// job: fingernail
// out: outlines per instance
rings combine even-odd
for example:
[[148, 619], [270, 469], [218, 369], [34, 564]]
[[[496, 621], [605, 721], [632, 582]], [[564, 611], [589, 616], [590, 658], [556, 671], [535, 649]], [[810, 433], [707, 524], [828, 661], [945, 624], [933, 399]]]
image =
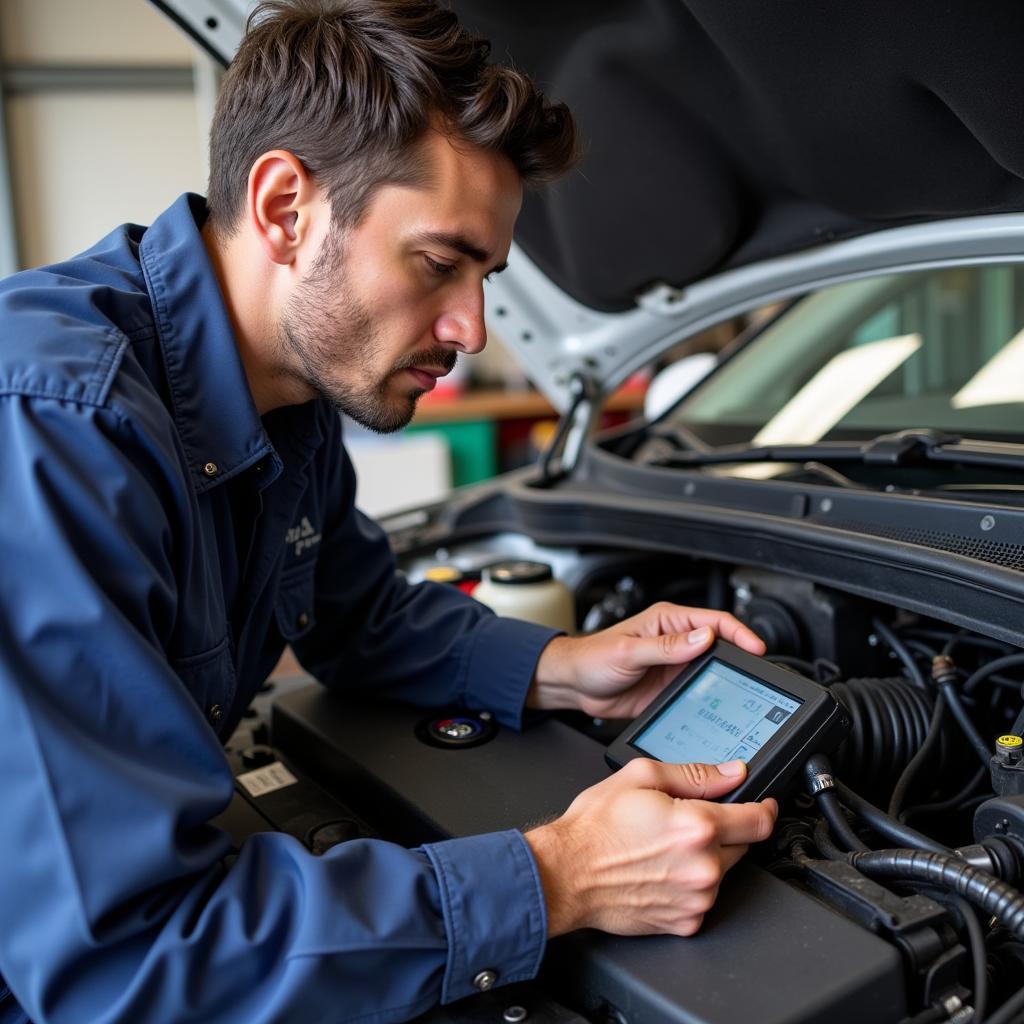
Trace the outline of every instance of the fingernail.
[[698, 644], [707, 640], [710, 634], [710, 628], [706, 626], [692, 631], [688, 634], [688, 642], [692, 644]]
[[745, 773], [746, 767], [745, 762], [741, 760], [734, 760], [722, 763], [717, 766], [720, 773], [728, 777], [737, 777]]

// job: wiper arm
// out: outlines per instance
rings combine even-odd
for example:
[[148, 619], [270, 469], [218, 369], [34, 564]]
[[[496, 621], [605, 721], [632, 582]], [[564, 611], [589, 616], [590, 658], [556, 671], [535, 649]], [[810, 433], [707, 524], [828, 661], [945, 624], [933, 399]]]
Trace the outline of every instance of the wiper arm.
[[969, 439], [927, 428], [919, 428], [884, 434], [864, 442], [819, 442], [801, 445], [730, 445], [704, 450], [678, 451], [650, 464], [682, 468], [721, 464], [759, 462], [854, 462], [864, 465], [905, 466], [941, 462], [948, 462], [1024, 471], [1024, 445]]

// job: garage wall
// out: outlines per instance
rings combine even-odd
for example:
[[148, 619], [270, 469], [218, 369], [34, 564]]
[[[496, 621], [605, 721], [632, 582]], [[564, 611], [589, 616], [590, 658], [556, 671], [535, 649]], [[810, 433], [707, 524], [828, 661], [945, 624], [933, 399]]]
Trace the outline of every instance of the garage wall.
[[143, 0], [1, 0], [0, 5], [0, 41], [11, 190], [18, 264], [23, 267], [58, 260], [87, 247], [122, 221], [148, 223], [182, 191], [205, 191], [205, 137], [213, 91], [202, 87], [213, 75], [208, 57], [194, 49], [175, 26]]

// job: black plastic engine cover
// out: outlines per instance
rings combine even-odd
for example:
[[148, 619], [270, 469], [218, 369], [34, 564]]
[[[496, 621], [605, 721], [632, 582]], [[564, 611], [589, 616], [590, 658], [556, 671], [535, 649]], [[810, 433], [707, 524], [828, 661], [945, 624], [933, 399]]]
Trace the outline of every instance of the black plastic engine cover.
[[[545, 963], [543, 983], [557, 998], [587, 1014], [634, 1024], [727, 1024], [748, 1019], [763, 1024], [862, 1024], [895, 1024], [907, 1015], [902, 959], [893, 946], [752, 864], [744, 863], [727, 875], [718, 901], [699, 934], [687, 939], [668, 937], [622, 938], [595, 932], [579, 932], [551, 943]], [[409, 844], [512, 827], [525, 827], [562, 811], [579, 791], [607, 776], [602, 745], [555, 719], [540, 720], [520, 734], [504, 728], [483, 745], [445, 749], [418, 740], [415, 729], [429, 713], [403, 705], [354, 702], [315, 686], [285, 695], [274, 706], [272, 732], [274, 746], [389, 839]]]

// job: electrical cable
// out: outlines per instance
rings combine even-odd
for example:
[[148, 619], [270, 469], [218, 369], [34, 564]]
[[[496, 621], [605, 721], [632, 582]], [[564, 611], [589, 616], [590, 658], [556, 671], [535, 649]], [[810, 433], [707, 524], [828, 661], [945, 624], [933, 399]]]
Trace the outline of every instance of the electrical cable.
[[981, 667], [970, 676], [963, 685], [963, 692], [967, 695], [972, 694], [975, 688], [990, 675], [998, 672], [1005, 668], [1024, 666], [1024, 653], [1019, 653], [998, 658]]
[[903, 641], [908, 650], [915, 652], [929, 659], [933, 658], [937, 652], [934, 648], [921, 641], [906, 637]]
[[915, 805], [906, 809], [901, 816], [901, 820], [911, 817], [916, 817], [922, 814], [939, 813], [955, 809], [959, 807], [966, 801], [981, 782], [989, 776], [989, 771], [987, 767], [980, 767], [969, 781], [967, 785], [951, 797], [944, 800], [926, 804]]
[[1020, 735], [1022, 729], [1024, 729], [1024, 708], [1020, 711], [1009, 732], [1013, 735]]
[[983, 1021], [988, 999], [988, 965], [985, 938], [975, 910], [960, 894], [952, 893], [937, 897], [941, 900], [948, 899], [955, 904], [964, 923], [964, 927], [967, 933], [972, 962], [974, 983], [973, 988], [973, 1005], [974, 1013], [973, 1020]]
[[969, 717], [955, 689], [954, 676], [944, 679], [937, 678], [936, 682], [947, 701], [951, 712], [984, 766], [988, 766], [992, 755], [990, 747], [985, 742]]
[[922, 689], [927, 689], [927, 684], [923, 674], [907, 648], [891, 629], [875, 617], [872, 621], [872, 629], [890, 648], [897, 656], [903, 664], [909, 676], [915, 685]]
[[931, 640], [952, 646], [943, 652], [952, 655], [954, 647], [962, 644], [1007, 653], [1013, 649], [1012, 645], [986, 637], [961, 631], [953, 634], [936, 629], [915, 626], [909, 628], [904, 631], [907, 635], [919, 637], [926, 640]]
[[795, 669], [800, 673], [810, 678], [815, 678], [815, 665], [806, 660], [795, 656], [771, 654], [767, 656], [767, 660], [782, 667]]
[[839, 781], [835, 779], [835, 789], [842, 803], [865, 821], [877, 832], [884, 837], [905, 847], [931, 852], [936, 854], [952, 856], [951, 850], [922, 833], [894, 819]]
[[983, 1024], [1012, 1024], [1019, 1013], [1024, 1012], [1024, 988], [1021, 988], [997, 1009]]
[[925, 739], [899, 777], [891, 795], [888, 807], [888, 815], [898, 820], [907, 796], [920, 771], [930, 757], [941, 736], [941, 729], [947, 706], [945, 696], [940, 692], [937, 697]]

